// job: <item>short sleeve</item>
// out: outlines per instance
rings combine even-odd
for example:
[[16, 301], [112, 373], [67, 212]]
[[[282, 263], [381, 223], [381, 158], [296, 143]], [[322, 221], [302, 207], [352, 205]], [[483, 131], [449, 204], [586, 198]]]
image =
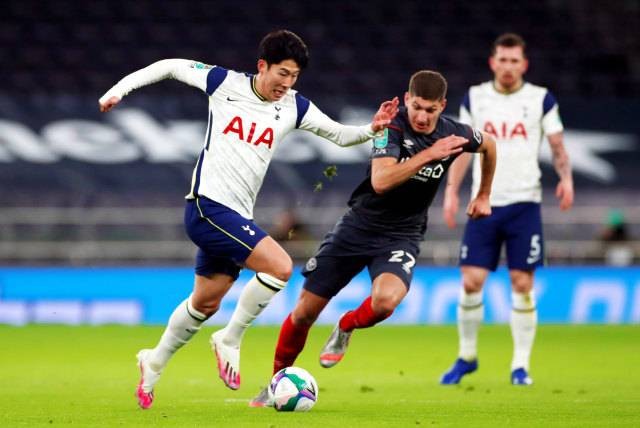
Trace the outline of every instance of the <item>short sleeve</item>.
[[543, 109], [542, 126], [544, 135], [552, 135], [563, 131], [563, 125], [560, 117], [558, 104], [551, 92], [547, 92], [543, 101]]
[[483, 140], [482, 132], [478, 129], [465, 124], [460, 123], [456, 126], [458, 127], [458, 131], [457, 135], [459, 135], [469, 140], [463, 147], [463, 151], [468, 152], [477, 152], [479, 148], [482, 144]]
[[459, 113], [459, 121], [464, 124], [472, 125], [471, 109], [470, 102], [470, 91], [467, 91], [464, 96], [460, 106]]

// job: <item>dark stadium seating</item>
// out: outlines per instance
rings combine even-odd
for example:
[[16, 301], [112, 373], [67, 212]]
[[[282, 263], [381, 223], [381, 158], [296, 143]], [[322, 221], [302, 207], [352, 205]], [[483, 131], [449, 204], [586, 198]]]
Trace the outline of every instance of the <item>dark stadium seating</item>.
[[[485, 64], [489, 44], [498, 33], [509, 30], [521, 32], [529, 42], [532, 61], [531, 79], [547, 84], [561, 97], [615, 96], [632, 98], [640, 96], [640, 38], [637, 34], [640, 6], [636, 1], [618, 1], [615, 8], [602, 1], [521, 2], [516, 9], [512, 3], [500, 1], [466, 2], [366, 2], [328, 0], [320, 2], [198, 1], [100, 0], [90, 1], [5, 1], [0, 22], [0, 57], [3, 65], [1, 91], [13, 93], [40, 92], [67, 92], [100, 93], [124, 74], [161, 58], [172, 57], [192, 58], [253, 72], [257, 43], [262, 35], [273, 28], [288, 27], [301, 34], [309, 44], [312, 54], [311, 66], [299, 86], [315, 99], [328, 91], [354, 99], [372, 99], [372, 88], [384, 95], [402, 90], [411, 71], [427, 67], [442, 70], [451, 82], [451, 98], [458, 99], [465, 86], [488, 77]], [[166, 89], [150, 88], [158, 92]]]

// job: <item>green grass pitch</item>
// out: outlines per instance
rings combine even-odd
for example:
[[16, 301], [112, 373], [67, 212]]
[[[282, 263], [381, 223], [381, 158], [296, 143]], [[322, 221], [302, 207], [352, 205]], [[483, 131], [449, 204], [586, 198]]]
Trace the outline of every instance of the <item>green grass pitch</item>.
[[455, 326], [420, 326], [400, 327], [384, 325], [355, 332], [346, 359], [332, 369], [321, 368], [316, 360], [318, 352], [331, 329], [325, 326], [312, 328], [307, 346], [296, 363], [315, 375], [320, 387], [319, 402], [309, 413], [279, 413], [271, 409], [251, 409], [246, 404], [270, 378], [273, 351], [278, 331], [277, 327], [253, 327], [246, 333], [242, 353], [242, 388], [231, 392], [218, 380], [207, 338], [214, 328], [207, 327], [173, 358], [156, 388], [156, 399], [152, 410], [138, 410], [133, 394], [138, 378], [134, 355], [139, 348], [153, 346], [163, 327], [74, 327], [54, 326], [0, 327], [0, 427], [27, 426], [124, 426], [185, 427], [218, 426], [278, 428], [283, 427], [391, 427], [530, 426], [535, 427], [640, 426], [640, 326], [540, 326], [532, 360], [532, 375], [536, 383], [531, 387], [515, 387], [508, 384], [511, 353], [511, 340], [508, 326], [483, 326], [480, 332], [480, 370], [462, 381], [462, 385], [445, 387], [438, 385], [439, 376], [455, 359], [457, 338]]

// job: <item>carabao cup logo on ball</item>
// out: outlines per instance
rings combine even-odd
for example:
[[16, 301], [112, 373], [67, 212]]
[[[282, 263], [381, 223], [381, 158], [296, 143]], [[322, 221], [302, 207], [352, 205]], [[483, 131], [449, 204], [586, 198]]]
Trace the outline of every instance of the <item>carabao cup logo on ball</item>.
[[279, 411], [308, 411], [314, 406], [318, 398], [318, 387], [316, 382], [312, 375], [304, 369], [296, 367], [288, 367], [278, 371], [273, 377], [269, 389], [269, 393], [273, 401], [275, 409]]

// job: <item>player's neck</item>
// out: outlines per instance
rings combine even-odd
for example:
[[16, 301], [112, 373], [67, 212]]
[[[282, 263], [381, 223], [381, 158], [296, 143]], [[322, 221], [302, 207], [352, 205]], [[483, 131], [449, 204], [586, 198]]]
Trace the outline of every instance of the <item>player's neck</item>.
[[261, 101], [267, 101], [267, 96], [266, 98], [263, 94], [264, 91], [260, 89], [261, 83], [261, 82], [256, 74], [252, 78], [251, 86], [254, 93]]
[[493, 81], [493, 86], [496, 91], [502, 94], [510, 94], [514, 93], [518, 91], [522, 88], [524, 84], [524, 80], [521, 80], [512, 86], [511, 87], [507, 87], [502, 85], [496, 80]]

